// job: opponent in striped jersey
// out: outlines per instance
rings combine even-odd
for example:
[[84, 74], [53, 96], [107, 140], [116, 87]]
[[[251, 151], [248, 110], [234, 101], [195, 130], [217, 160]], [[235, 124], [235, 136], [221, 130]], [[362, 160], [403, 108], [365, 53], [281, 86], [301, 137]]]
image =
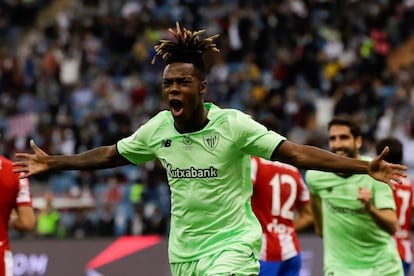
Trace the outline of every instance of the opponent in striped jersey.
[[[413, 197], [413, 181], [408, 178], [402, 178], [402, 183], [396, 184], [393, 193], [396, 205], [396, 210], [399, 226], [397, 231], [393, 236], [396, 242], [399, 253], [404, 269], [404, 274], [408, 276], [413, 259], [413, 249], [411, 239], [411, 226], [412, 210], [414, 206]], [[394, 161], [403, 162], [403, 145], [399, 140], [393, 137], [389, 137], [381, 140], [376, 144], [377, 151], [380, 151], [380, 147], [389, 146], [390, 150], [388, 156], [384, 159], [390, 163]]]
[[33, 230], [35, 223], [35, 219], [30, 192], [29, 181], [28, 179], [18, 179], [19, 174], [13, 173], [12, 162], [4, 157], [0, 155], [0, 193], [1, 197], [0, 204], [0, 276], [12, 276], [13, 272], [12, 253], [11, 254], [8, 233], [8, 226], [20, 231], [28, 231]]
[[263, 236], [260, 257], [260, 271], [259, 275], [263, 276], [288, 275], [299, 275], [301, 264], [300, 246], [296, 231], [304, 228], [312, 224], [312, 215], [309, 201], [310, 197], [309, 192], [298, 169], [295, 167], [283, 163], [268, 161], [264, 159], [256, 157], [251, 157], [251, 171], [254, 188], [252, 203], [253, 210], [261, 223]]

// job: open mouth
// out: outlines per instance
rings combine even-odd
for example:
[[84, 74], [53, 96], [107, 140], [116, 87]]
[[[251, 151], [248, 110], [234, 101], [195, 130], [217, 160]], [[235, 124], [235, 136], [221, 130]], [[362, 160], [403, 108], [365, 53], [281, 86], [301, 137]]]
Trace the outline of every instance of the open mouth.
[[183, 110], [183, 103], [179, 100], [170, 100], [170, 103], [171, 111], [174, 117], [180, 116], [182, 114]]

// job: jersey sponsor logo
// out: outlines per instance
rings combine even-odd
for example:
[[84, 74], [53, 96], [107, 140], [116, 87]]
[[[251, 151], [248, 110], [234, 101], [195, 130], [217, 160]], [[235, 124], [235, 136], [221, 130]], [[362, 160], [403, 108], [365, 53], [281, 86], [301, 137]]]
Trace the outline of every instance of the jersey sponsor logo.
[[199, 168], [191, 167], [186, 169], [178, 168], [173, 168], [173, 166], [165, 160], [161, 160], [163, 164], [166, 169], [167, 173], [170, 178], [180, 179], [181, 178], [217, 178], [218, 176], [218, 169], [213, 166], [208, 167], [210, 168]]
[[161, 147], [170, 147], [172, 142], [170, 139], [165, 139], [167, 140], [162, 140], [161, 143]]
[[211, 151], [215, 149], [219, 141], [219, 134], [216, 132], [212, 132], [214, 133], [204, 134], [203, 137], [203, 141], [205, 146]]
[[354, 215], [366, 213], [366, 211], [362, 208], [353, 209], [349, 208], [336, 206], [330, 202], [328, 200], [327, 202], [328, 208], [333, 212], [345, 214], [354, 214]]
[[267, 229], [269, 233], [282, 234], [284, 234], [288, 232], [288, 228], [283, 224], [279, 224], [277, 219], [275, 218], [273, 218], [272, 222], [268, 224], [267, 225]]

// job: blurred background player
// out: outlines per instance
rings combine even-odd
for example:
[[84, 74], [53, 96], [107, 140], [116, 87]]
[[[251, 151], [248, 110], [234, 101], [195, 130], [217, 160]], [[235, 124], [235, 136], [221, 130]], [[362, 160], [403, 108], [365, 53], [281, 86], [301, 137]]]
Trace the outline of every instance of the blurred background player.
[[310, 203], [310, 197], [308, 189], [304, 182], [299, 170], [296, 167], [276, 161], [272, 162], [258, 157], [251, 157], [251, 171], [253, 186], [252, 206], [255, 213], [261, 224], [263, 233], [262, 246], [260, 254], [260, 276], [268, 276], [287, 275], [292, 276], [299, 275], [301, 264], [300, 244], [296, 232], [303, 229], [312, 224], [313, 220]]
[[[311, 193], [311, 202], [317, 233], [323, 237], [324, 261], [324, 272], [326, 276], [339, 275], [356, 275], [361, 276], [368, 275], [395, 276], [404, 274], [400, 259], [394, 242], [391, 236], [397, 231], [397, 219], [393, 194], [391, 188], [366, 175], [331, 173], [309, 170], [305, 178]], [[358, 154], [362, 144], [362, 139], [360, 127], [350, 116], [339, 116], [334, 118], [328, 123], [329, 141], [329, 147], [332, 152], [340, 155], [363, 160], [369, 160], [369, 158]]]
[[[411, 239], [411, 232], [412, 210], [414, 205], [413, 198], [413, 184], [412, 180], [408, 178], [402, 178], [402, 183], [396, 184], [393, 192], [396, 205], [396, 212], [399, 226], [394, 236], [403, 266], [405, 276], [409, 275], [410, 268], [413, 260], [413, 251]], [[397, 162], [401, 163], [403, 160], [403, 145], [397, 138], [391, 137], [387, 137], [378, 141], [376, 145], [376, 152], [380, 151], [385, 146], [389, 146], [390, 150], [388, 156], [384, 159], [389, 162]]]
[[13, 261], [9, 243], [8, 230], [9, 226], [18, 231], [32, 231], [35, 226], [35, 215], [32, 207], [32, 203], [29, 182], [28, 178], [18, 179], [19, 174], [13, 173], [12, 162], [0, 154], [0, 194], [1, 198], [0, 203], [0, 276], [13, 276]]

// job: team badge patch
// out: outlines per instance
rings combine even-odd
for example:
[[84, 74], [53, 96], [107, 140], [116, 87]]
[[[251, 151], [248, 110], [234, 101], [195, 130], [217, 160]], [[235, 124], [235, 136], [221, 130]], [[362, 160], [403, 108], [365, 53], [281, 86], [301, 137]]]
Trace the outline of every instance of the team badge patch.
[[216, 132], [215, 132], [208, 134], [204, 134], [203, 136], [203, 140], [204, 144], [210, 151], [214, 150], [218, 143], [219, 139], [219, 134]]

